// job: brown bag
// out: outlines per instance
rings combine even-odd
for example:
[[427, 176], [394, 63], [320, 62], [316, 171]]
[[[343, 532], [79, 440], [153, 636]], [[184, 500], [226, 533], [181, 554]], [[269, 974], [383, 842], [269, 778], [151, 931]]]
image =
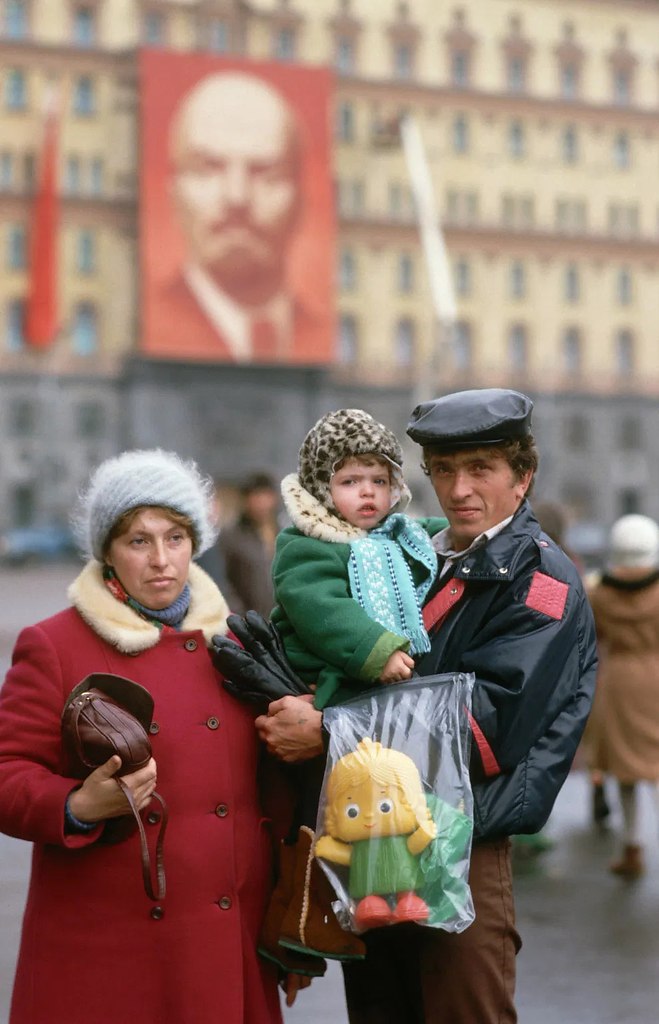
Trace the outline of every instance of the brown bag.
[[[84, 778], [116, 753], [123, 763], [114, 778], [127, 800], [140, 835], [143, 880], [146, 893], [153, 900], [163, 900], [166, 889], [163, 854], [164, 838], [168, 816], [167, 806], [160, 794], [154, 791], [153, 796], [162, 806], [161, 822], [156, 844], [156, 887], [152, 884], [150, 857], [144, 825], [129, 788], [122, 781], [121, 776], [138, 770], [147, 764], [152, 755], [149, 731], [153, 713], [153, 698], [145, 688], [131, 680], [108, 673], [92, 673], [76, 686], [67, 699], [61, 718], [63, 743], [72, 763], [72, 773], [75, 777]], [[124, 819], [108, 819], [106, 831], [116, 822]], [[118, 837], [125, 839], [126, 831]]]

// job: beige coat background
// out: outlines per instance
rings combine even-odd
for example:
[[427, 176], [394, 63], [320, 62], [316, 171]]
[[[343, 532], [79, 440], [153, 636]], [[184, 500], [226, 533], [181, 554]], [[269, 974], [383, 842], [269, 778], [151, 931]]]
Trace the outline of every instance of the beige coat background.
[[659, 781], [659, 574], [652, 572], [632, 587], [604, 577], [588, 590], [596, 622], [600, 661], [595, 702], [584, 741], [590, 768], [601, 770], [626, 783], [644, 780]]

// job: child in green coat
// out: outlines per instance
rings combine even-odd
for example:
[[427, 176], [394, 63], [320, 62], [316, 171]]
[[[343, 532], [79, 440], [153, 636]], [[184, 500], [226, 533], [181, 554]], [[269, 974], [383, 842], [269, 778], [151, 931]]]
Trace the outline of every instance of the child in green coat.
[[[412, 677], [415, 657], [430, 648], [421, 608], [437, 574], [437, 556], [430, 538], [448, 525], [443, 518], [416, 520], [403, 513], [411, 497], [402, 474], [402, 448], [393, 433], [361, 409], [342, 409], [322, 417], [308, 433], [299, 451], [298, 472], [283, 479], [282, 496], [293, 525], [279, 533], [272, 569], [276, 604], [271, 618], [280, 633], [289, 663], [304, 681], [315, 684], [314, 705], [318, 708], [340, 703], [375, 685], [395, 683]], [[293, 969], [285, 949], [345, 959], [363, 955], [363, 943], [340, 928], [331, 910], [320, 913], [317, 905], [334, 898], [329, 883], [313, 858], [313, 831], [324, 766], [322, 758], [317, 765], [308, 762], [301, 770], [302, 788], [291, 844], [283, 847], [281, 879], [268, 915], [259, 951], [288, 969]], [[305, 884], [303, 900], [299, 885]]]

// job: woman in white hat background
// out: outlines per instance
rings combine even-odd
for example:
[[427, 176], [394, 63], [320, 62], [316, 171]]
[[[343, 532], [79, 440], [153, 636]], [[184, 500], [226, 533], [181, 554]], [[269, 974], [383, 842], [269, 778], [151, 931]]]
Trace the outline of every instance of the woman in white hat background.
[[[12, 1002], [11, 1024], [114, 1024], [137, 1021], [146, 1024], [278, 1024], [281, 1020], [275, 970], [257, 957], [256, 942], [270, 889], [272, 844], [257, 785], [259, 749], [251, 711], [225, 692], [207, 650], [213, 635], [226, 633], [227, 604], [215, 584], [192, 560], [215, 540], [209, 517], [211, 486], [194, 465], [169, 452], [128, 451], [99, 465], [81, 499], [76, 519], [79, 541], [88, 561], [69, 589], [70, 608], [21, 632], [0, 698], [0, 831], [34, 843], [33, 864]], [[112, 673], [135, 681], [150, 691], [155, 703], [151, 734], [153, 756], [147, 767], [123, 777], [139, 808], [152, 846], [161, 821], [161, 807], [152, 797], [156, 784], [170, 810], [164, 846], [166, 896], [157, 902], [147, 898], [141, 877], [139, 836], [135, 830], [120, 842], [107, 843], [112, 821], [128, 812], [127, 800], [113, 778], [121, 762], [113, 757], [81, 782], [75, 778], [61, 741], [60, 714], [70, 691], [92, 672]]]
[[618, 782], [623, 821], [623, 847], [621, 855], [610, 867], [614, 873], [629, 880], [639, 877], [644, 869], [638, 802], [637, 782], [651, 783], [657, 810], [656, 832], [659, 827], [659, 527], [652, 519], [641, 515], [625, 515], [615, 523], [610, 532], [606, 570], [589, 592], [595, 619], [600, 660], [594, 709], [588, 732], [588, 744], [590, 767], [614, 778]]

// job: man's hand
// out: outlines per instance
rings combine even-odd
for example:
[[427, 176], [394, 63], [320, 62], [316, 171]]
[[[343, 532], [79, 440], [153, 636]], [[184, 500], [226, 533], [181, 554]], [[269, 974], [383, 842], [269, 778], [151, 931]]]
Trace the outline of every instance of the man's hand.
[[384, 684], [388, 684], [402, 681], [411, 678], [414, 667], [414, 660], [410, 655], [403, 651], [399, 650], [392, 653], [387, 660], [380, 675], [380, 681]]
[[[114, 754], [107, 762], [96, 769], [87, 777], [80, 788], [72, 792], [69, 799], [69, 807], [72, 814], [82, 822], [92, 822], [120, 816], [130, 813], [130, 808], [123, 792], [116, 782], [115, 775], [121, 767], [121, 758]], [[122, 782], [131, 790], [138, 810], [144, 809], [149, 803], [156, 786], [157, 776], [155, 759], [151, 758], [147, 765], [135, 772], [122, 776]]]
[[286, 994], [286, 1006], [289, 1007], [293, 1006], [298, 992], [306, 988], [311, 984], [312, 978], [310, 977], [294, 973], [289, 973], [283, 977], [281, 984]]
[[322, 714], [312, 706], [313, 696], [303, 697], [286, 696], [270, 703], [267, 714], [257, 717], [255, 722], [258, 734], [269, 752], [284, 762], [294, 762], [308, 760], [323, 753], [323, 747], [321, 727]]

